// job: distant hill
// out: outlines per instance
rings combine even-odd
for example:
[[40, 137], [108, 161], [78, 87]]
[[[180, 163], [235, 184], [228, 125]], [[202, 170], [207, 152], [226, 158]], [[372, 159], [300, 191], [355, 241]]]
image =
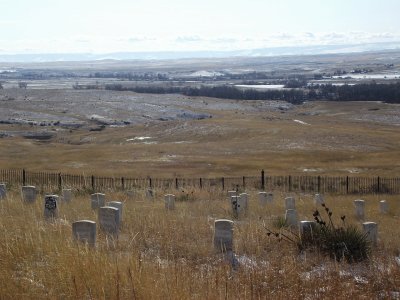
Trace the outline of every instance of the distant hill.
[[23, 63], [36, 62], [56, 62], [79, 61], [119, 60], [160, 60], [171, 59], [194, 58], [212, 58], [235, 57], [241, 56], [246, 57], [275, 56], [286, 55], [309, 55], [324, 54], [351, 53], [371, 51], [396, 50], [400, 50], [400, 41], [398, 42], [359, 44], [335, 45], [304, 46], [292, 47], [277, 47], [231, 51], [193, 51], [189, 52], [179, 51], [165, 51], [143, 52], [120, 52], [100, 54], [88, 53], [65, 53], [11, 54], [0, 54], [0, 62], [19, 62]]

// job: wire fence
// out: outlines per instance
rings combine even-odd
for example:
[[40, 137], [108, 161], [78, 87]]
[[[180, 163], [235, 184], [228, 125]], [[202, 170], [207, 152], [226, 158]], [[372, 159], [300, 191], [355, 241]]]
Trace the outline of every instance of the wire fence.
[[91, 175], [80, 175], [46, 172], [32, 172], [23, 170], [0, 170], [0, 181], [12, 185], [31, 185], [39, 187], [42, 189], [53, 189], [71, 188], [79, 190], [87, 189], [95, 191], [108, 190], [121, 190], [144, 189], [149, 188], [167, 190], [173, 189], [196, 188], [209, 190], [216, 189], [224, 190], [249, 189], [253, 189], [273, 191], [315, 193], [350, 194], [400, 194], [400, 178], [372, 177], [342, 176], [331, 177], [329, 176], [266, 176], [263, 169], [258, 176], [227, 177], [211, 178], [202, 177], [196, 178], [158, 178], [152, 177], [140, 178], [118, 177], [103, 177]]

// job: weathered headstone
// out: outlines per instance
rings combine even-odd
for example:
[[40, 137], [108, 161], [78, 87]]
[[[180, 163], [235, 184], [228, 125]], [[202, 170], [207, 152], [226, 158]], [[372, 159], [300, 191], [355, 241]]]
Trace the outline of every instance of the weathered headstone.
[[371, 242], [374, 246], [375, 245], [377, 244], [378, 236], [378, 227], [377, 223], [373, 222], [367, 222], [363, 223], [363, 230], [367, 237]]
[[300, 233], [302, 238], [309, 238], [311, 237], [313, 232], [315, 229], [316, 223], [313, 221], [300, 221]]
[[118, 235], [119, 231], [120, 223], [119, 215], [119, 211], [118, 209], [114, 207], [104, 206], [105, 207], [100, 207], [98, 211], [98, 220], [100, 228], [101, 229], [105, 232], [109, 234], [116, 235]]
[[287, 210], [291, 209], [294, 210], [295, 208], [295, 198], [293, 197], [286, 197], [285, 200], [285, 209]]
[[248, 205], [249, 198], [249, 194], [245, 193], [241, 193], [239, 196], [240, 200], [240, 204], [242, 205], [244, 209], [247, 209]]
[[233, 196], [231, 198], [231, 204], [234, 216], [237, 217], [243, 213], [247, 210], [247, 197]]
[[267, 200], [267, 193], [265, 192], [260, 192], [258, 193], [259, 203], [262, 207], [263, 206], [267, 205], [268, 201]]
[[240, 200], [239, 196], [231, 196], [231, 205], [233, 213], [235, 217], [238, 217], [239, 213], [241, 210], [240, 203], [239, 198]]
[[264, 206], [273, 202], [273, 193], [269, 192], [270, 193], [264, 192], [260, 192], [258, 193], [259, 201], [260, 205]]
[[233, 221], [225, 219], [219, 219], [214, 221], [214, 248], [215, 248], [217, 252], [227, 253], [232, 251], [233, 249]]
[[36, 201], [37, 193], [36, 187], [34, 186], [22, 186], [21, 190], [22, 196], [22, 200], [25, 202], [31, 203]]
[[65, 202], [70, 202], [72, 198], [72, 190], [70, 189], [63, 189], [62, 192], [62, 200]]
[[44, 201], [44, 216], [46, 219], [57, 218], [58, 216], [58, 198], [60, 198], [56, 195], [46, 195]]
[[365, 216], [365, 201], [363, 200], [354, 200], [355, 210], [355, 214], [357, 218], [363, 220]]
[[175, 195], [171, 194], [166, 194], [164, 197], [165, 204], [165, 208], [168, 210], [174, 210], [175, 208]]
[[118, 201], [110, 201], [112, 202], [108, 202], [107, 205], [108, 206], [116, 208], [119, 210], [119, 218], [120, 222], [122, 222], [123, 216], [122, 217], [123, 213], [123, 203]]
[[77, 240], [83, 242], [87, 243], [90, 246], [94, 247], [96, 243], [96, 222], [87, 220], [81, 220], [73, 223], [72, 224], [73, 237]]
[[320, 205], [324, 204], [324, 198], [322, 194], [315, 194], [314, 199], [314, 203], [316, 206], [320, 206]]
[[133, 198], [136, 196], [136, 191], [134, 190], [128, 190], [127, 192], [126, 190], [126, 195], [130, 198], [132, 199]]
[[6, 184], [2, 183], [0, 183], [0, 199], [2, 199], [6, 198], [7, 192], [6, 188]]
[[380, 213], [383, 214], [387, 214], [389, 210], [388, 203], [387, 204], [386, 200], [381, 200], [379, 204]]
[[269, 192], [268, 194], [267, 192], [267, 202], [269, 203], [273, 203], [274, 196], [273, 193]]
[[146, 198], [149, 199], [153, 199], [155, 195], [155, 194], [154, 190], [149, 188], [149, 189], [146, 190]]
[[91, 194], [91, 208], [93, 209], [97, 209], [101, 207], [105, 206], [105, 194], [101, 193], [93, 193], [95, 194]]
[[294, 209], [288, 209], [286, 210], [285, 219], [285, 223], [289, 226], [293, 227], [297, 227], [298, 225], [297, 211]]

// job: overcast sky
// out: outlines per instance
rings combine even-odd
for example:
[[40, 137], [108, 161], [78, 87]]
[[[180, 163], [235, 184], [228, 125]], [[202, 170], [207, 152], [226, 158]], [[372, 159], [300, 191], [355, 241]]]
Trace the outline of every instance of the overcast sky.
[[281, 46], [316, 45], [379, 42], [400, 41], [400, 0], [229, 0], [115, 0], [111, 1], [99, 0], [0, 0], [0, 54], [11, 54], [44, 52], [48, 53], [83, 52], [101, 53], [133, 51], [196, 50], [231, 50]]

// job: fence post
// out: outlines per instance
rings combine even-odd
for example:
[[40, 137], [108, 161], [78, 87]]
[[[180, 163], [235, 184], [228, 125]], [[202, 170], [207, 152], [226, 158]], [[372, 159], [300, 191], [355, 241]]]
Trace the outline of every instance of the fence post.
[[321, 178], [322, 177], [318, 176], [318, 193], [321, 193]]
[[121, 182], [122, 190], [125, 190], [125, 181], [124, 177], [121, 177]]
[[95, 178], [93, 174], [91, 177], [91, 183], [92, 189], [94, 192], [95, 188]]
[[380, 185], [380, 178], [378, 175], [377, 180], [377, 193], [379, 194], [381, 190]]
[[224, 178], [223, 176], [221, 180], [222, 182], [222, 190], [225, 190], [225, 185]]
[[62, 178], [61, 173], [58, 173], [58, 185], [60, 192], [62, 189]]
[[265, 190], [265, 173], [263, 169], [261, 172], [261, 189], [264, 190]]
[[349, 176], [346, 176], [346, 193], [349, 194]]
[[288, 183], [289, 187], [288, 185], [288, 191], [291, 192], [292, 188], [292, 179], [290, 174], [288, 177]]
[[178, 189], [179, 189], [178, 178], [175, 178], [175, 188]]
[[24, 187], [26, 184], [26, 172], [24, 168], [22, 171], [22, 183]]
[[245, 176], [243, 176], [243, 190], [245, 190], [246, 183], [245, 182]]
[[202, 180], [201, 176], [199, 180], [200, 188], [201, 190], [203, 187]]
[[149, 188], [152, 188], [152, 181], [151, 177], [148, 177], [149, 181]]

